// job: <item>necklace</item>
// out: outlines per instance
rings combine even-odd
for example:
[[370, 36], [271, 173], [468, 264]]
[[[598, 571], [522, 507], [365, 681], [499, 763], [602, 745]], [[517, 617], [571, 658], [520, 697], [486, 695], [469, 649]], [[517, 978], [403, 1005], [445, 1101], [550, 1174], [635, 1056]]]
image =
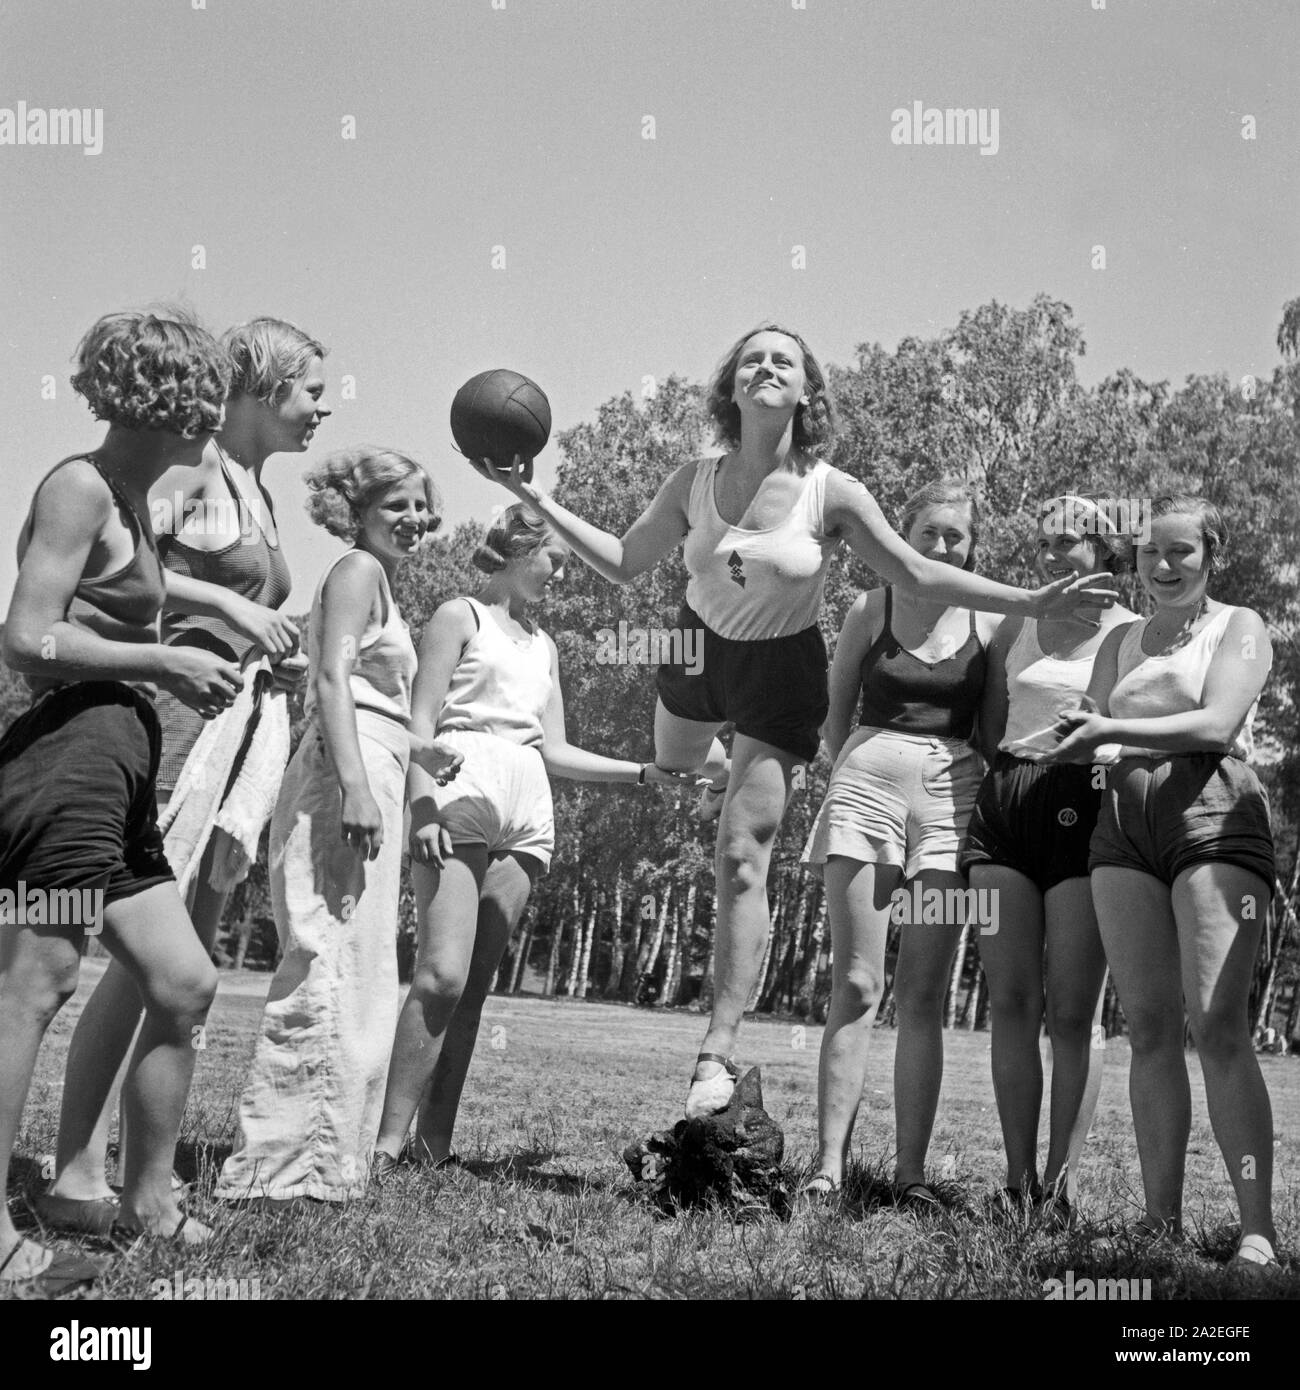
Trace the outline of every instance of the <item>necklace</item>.
[[1167, 639], [1157, 638], [1160, 644], [1160, 654], [1169, 653], [1180, 649], [1190, 641], [1194, 634], [1193, 630], [1198, 622], [1209, 613], [1209, 602], [1208, 595], [1203, 594], [1193, 614], [1183, 622]]

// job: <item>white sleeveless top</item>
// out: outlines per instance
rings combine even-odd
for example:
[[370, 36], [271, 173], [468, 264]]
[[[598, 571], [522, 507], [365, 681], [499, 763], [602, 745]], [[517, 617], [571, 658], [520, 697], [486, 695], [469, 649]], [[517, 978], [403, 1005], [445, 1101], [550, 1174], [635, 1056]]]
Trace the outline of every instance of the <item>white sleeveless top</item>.
[[[1109, 713], [1116, 719], [1150, 718], [1193, 711], [1202, 707], [1206, 675], [1236, 607], [1225, 606], [1182, 647], [1171, 653], [1154, 656], [1143, 654], [1140, 643], [1151, 619], [1132, 624], [1125, 633], [1118, 654], [1118, 678], [1109, 698]], [[1258, 703], [1256, 699], [1239, 726], [1226, 753], [1245, 761], [1253, 757], [1252, 723]], [[1121, 749], [1121, 756], [1169, 757], [1168, 753], [1126, 745]]]
[[1095, 654], [1077, 658], [1063, 659], [1045, 654], [1038, 639], [1038, 619], [1029, 619], [1024, 622], [1006, 658], [1008, 705], [1006, 728], [998, 749], [1019, 758], [1037, 762], [1057, 746], [1060, 737], [1052, 732], [1059, 710], [1078, 708], [1090, 682]]
[[703, 459], [698, 463], [690, 495], [684, 559], [690, 577], [685, 600], [712, 631], [730, 640], [749, 641], [788, 636], [817, 624], [826, 574], [840, 538], [825, 535], [823, 513], [826, 478], [835, 470], [821, 460], [812, 465], [804, 476], [804, 486], [788, 517], [774, 527], [757, 531], [730, 525], [718, 514], [713, 487], [720, 459]]
[[[349, 679], [350, 691], [355, 707], [384, 714], [404, 724], [409, 724], [411, 691], [417, 665], [417, 656], [407, 625], [402, 619], [381, 566], [380, 577], [384, 619], [382, 623], [367, 622]], [[331, 562], [318, 583], [311, 610], [308, 641], [309, 669], [304, 705], [306, 715], [311, 718], [315, 709], [315, 682], [318, 654], [321, 648], [323, 589], [335, 566], [352, 551], [348, 551]]]
[[501, 627], [486, 605], [466, 596], [478, 626], [464, 650], [453, 673], [437, 725], [437, 732], [466, 731], [490, 733], [517, 744], [540, 748], [544, 740], [542, 719], [553, 690], [549, 645], [540, 627], [527, 639], [514, 639]]

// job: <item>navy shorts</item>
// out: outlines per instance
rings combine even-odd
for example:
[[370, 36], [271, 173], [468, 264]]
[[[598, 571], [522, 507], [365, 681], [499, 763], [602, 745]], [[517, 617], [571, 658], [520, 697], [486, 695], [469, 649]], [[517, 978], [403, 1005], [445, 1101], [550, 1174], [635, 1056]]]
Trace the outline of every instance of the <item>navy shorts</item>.
[[718, 724], [732, 721], [737, 732], [786, 752], [806, 763], [815, 759], [820, 745], [820, 728], [828, 713], [828, 659], [824, 637], [816, 625], [785, 637], [752, 641], [734, 641], [712, 632], [688, 605], [683, 604], [678, 622], [682, 631], [695, 629], [703, 632], [701, 671], [694, 675], [682, 665], [664, 664], [657, 669], [657, 692], [668, 712], [683, 719]]
[[106, 905], [174, 879], [158, 827], [154, 784], [161, 744], [158, 721], [151, 700], [125, 684], [113, 682], [83, 682], [61, 687], [46, 695], [15, 721], [0, 741], [0, 888], [14, 891], [21, 882], [30, 890], [102, 888]]
[[973, 865], [985, 864], [1012, 868], [1033, 881], [1041, 893], [1070, 878], [1089, 876], [1089, 850], [1103, 794], [1091, 765], [1075, 764], [1046, 765], [999, 751], [981, 786], [969, 825], [967, 841], [958, 863], [966, 874]]
[[1253, 770], [1240, 759], [1207, 751], [1158, 758], [1126, 757], [1111, 770], [1090, 852], [1089, 868], [1120, 867], [1140, 870], [1170, 885], [1183, 870], [1197, 863], [1230, 862], [1263, 878], [1272, 894], [1276, 870], [1267, 795]]

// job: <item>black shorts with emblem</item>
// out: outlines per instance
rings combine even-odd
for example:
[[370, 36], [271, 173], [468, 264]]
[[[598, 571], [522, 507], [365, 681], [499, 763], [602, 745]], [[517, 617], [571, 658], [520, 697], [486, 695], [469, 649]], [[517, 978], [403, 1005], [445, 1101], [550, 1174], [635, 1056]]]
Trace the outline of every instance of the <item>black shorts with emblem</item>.
[[1089, 876], [1089, 846], [1101, 806], [1103, 773], [1088, 764], [1042, 764], [999, 751], [980, 788], [959, 865], [964, 873], [978, 863], [1012, 868], [1032, 880], [1042, 893], [1070, 878]]

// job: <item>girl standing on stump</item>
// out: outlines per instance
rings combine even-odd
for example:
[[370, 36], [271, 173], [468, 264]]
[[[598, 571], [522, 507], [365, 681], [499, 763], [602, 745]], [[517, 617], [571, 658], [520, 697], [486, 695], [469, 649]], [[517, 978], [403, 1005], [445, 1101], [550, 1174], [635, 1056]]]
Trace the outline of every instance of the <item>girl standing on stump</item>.
[[[827, 659], [818, 621], [825, 575], [842, 541], [890, 583], [925, 600], [1038, 617], [1111, 605], [1114, 591], [1096, 580], [1064, 579], [1035, 591], [1018, 590], [925, 558], [895, 535], [867, 488], [818, 457], [835, 432], [835, 413], [821, 367], [799, 336], [772, 324], [739, 338], [723, 360], [709, 388], [708, 408], [727, 453], [679, 466], [622, 538], [607, 534], [564, 508], [526, 479], [522, 459], [506, 474], [485, 460], [476, 466], [536, 510], [575, 553], [612, 582], [628, 583], [681, 544], [690, 578], [679, 626], [703, 630], [703, 671], [693, 675], [684, 665], [660, 667], [655, 725], [656, 765], [707, 774], [720, 809], [716, 863], [718, 916], [714, 1008], [686, 1098], [687, 1116], [710, 1114], [726, 1107], [738, 1074], [729, 1053], [762, 964], [770, 923], [766, 884], [772, 847], [793, 787], [794, 769], [815, 757], [827, 708]], [[736, 725], [730, 762], [716, 736], [726, 721]]]

